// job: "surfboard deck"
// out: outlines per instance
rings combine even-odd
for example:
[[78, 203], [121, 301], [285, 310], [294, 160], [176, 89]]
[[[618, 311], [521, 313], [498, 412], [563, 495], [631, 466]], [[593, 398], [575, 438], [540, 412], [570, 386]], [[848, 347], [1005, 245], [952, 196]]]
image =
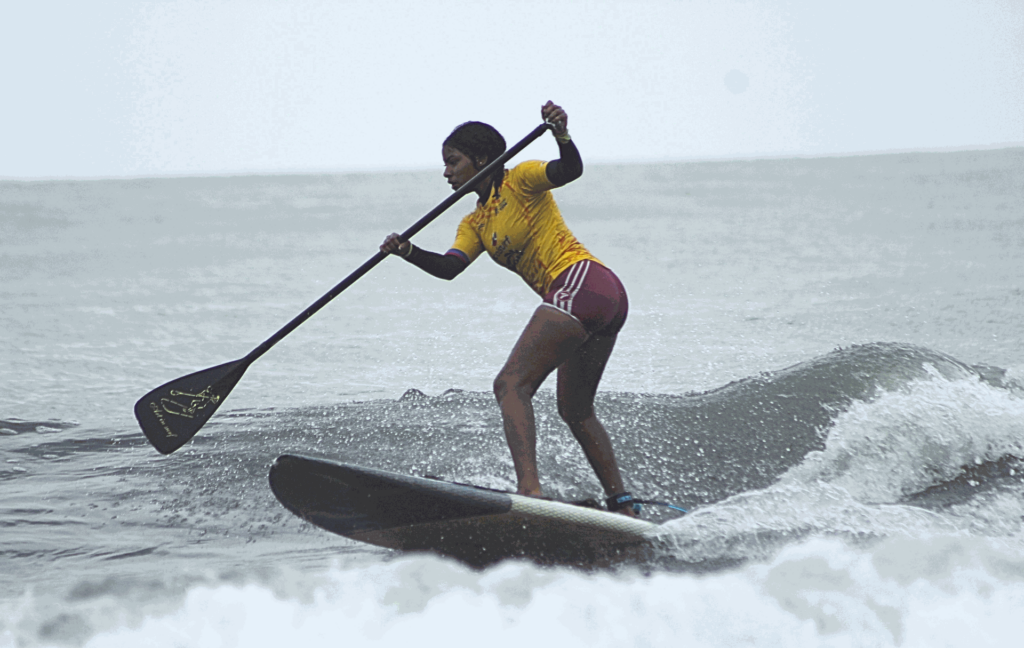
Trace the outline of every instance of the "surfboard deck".
[[270, 489], [287, 509], [314, 525], [359, 542], [404, 551], [431, 551], [481, 567], [508, 558], [525, 558], [542, 563], [598, 566], [643, 559], [654, 547], [659, 525], [614, 513], [563, 502], [533, 498], [434, 479], [400, 474], [318, 458], [289, 454], [278, 457], [269, 470]]

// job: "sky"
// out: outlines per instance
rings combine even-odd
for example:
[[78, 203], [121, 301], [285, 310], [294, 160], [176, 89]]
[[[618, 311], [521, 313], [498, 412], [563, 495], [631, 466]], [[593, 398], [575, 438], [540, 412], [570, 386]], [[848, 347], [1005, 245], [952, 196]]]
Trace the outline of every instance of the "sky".
[[103, 177], [440, 169], [440, 143], [456, 124], [472, 119], [492, 123], [513, 143], [541, 122], [539, 108], [549, 98], [567, 109], [570, 131], [588, 163], [651, 162], [1024, 145], [1024, 0], [693, 1], [679, 0], [485, 0], [267, 1], [122, 0], [6, 2], [0, 15], [0, 178]]

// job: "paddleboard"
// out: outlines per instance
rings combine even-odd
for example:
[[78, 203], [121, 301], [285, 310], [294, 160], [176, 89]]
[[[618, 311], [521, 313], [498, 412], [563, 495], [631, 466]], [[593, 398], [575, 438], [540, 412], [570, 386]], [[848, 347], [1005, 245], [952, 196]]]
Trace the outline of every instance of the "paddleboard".
[[449, 556], [475, 566], [483, 566], [508, 558], [525, 558], [541, 563], [597, 566], [643, 559], [655, 547], [659, 525], [599, 509], [557, 501], [529, 497], [431, 478], [405, 475], [323, 459], [289, 454], [278, 457], [271, 467], [269, 477], [271, 489], [284, 506], [299, 517], [323, 529], [360, 542], [402, 551], [427, 551]]

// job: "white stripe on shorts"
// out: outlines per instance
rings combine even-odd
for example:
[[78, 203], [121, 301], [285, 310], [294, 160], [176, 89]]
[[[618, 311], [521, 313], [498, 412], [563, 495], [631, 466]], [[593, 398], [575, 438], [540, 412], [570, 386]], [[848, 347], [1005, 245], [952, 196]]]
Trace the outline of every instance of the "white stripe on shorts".
[[565, 284], [556, 294], [553, 301], [555, 306], [571, 315], [572, 313], [572, 302], [582, 287], [589, 269], [590, 264], [590, 260], [585, 260], [572, 266]]

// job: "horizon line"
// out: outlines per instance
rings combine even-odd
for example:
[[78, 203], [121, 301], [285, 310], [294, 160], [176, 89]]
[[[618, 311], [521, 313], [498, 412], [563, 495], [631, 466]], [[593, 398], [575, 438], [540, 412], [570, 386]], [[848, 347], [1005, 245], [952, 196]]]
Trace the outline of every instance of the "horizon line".
[[[955, 146], [868, 150], [827, 153], [791, 153], [660, 158], [596, 159], [586, 165], [603, 167], [620, 166], [637, 166], [734, 162], [777, 161], [793, 159], [819, 159], [863, 157], [917, 153], [956, 153], [978, 151], [991, 151], [1024, 148], [1024, 140], [1016, 142]], [[329, 169], [318, 168], [269, 170], [248, 170], [201, 172], [174, 172], [146, 175], [118, 175], [14, 176], [0, 175], [0, 182], [79, 182], [122, 180], [153, 180], [287, 176], [325, 176], [402, 174], [427, 172], [433, 167], [424, 166], [398, 166], [392, 167], [341, 168]]]

